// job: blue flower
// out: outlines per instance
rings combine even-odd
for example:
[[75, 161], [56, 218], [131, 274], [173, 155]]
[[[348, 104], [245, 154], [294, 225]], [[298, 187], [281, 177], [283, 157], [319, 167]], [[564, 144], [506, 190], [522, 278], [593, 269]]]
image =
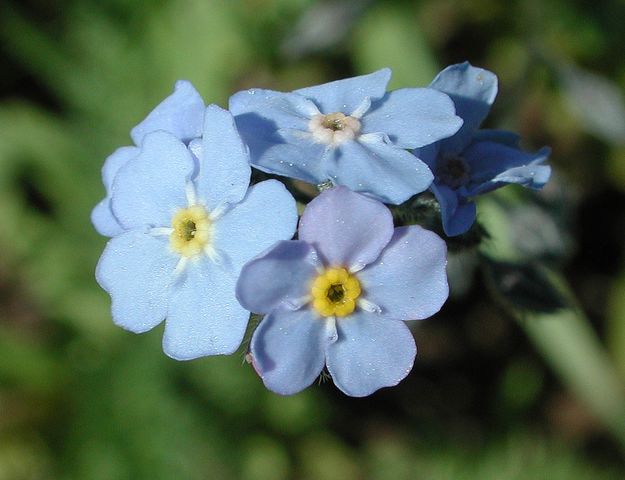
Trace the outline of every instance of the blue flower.
[[467, 232], [476, 219], [476, 207], [471, 198], [511, 183], [519, 184], [532, 189], [541, 189], [550, 178], [551, 168], [544, 164], [550, 152], [546, 147], [535, 153], [524, 152], [519, 147], [519, 136], [511, 132], [496, 130], [477, 130], [488, 113], [497, 93], [497, 78], [492, 72], [472, 66], [466, 62], [448, 67], [438, 74], [430, 86], [447, 94], [453, 99], [457, 113], [465, 120], [460, 130], [453, 136], [426, 147], [415, 150], [415, 154], [428, 165], [436, 177], [430, 188], [440, 204], [444, 231], [449, 237]]
[[322, 193], [308, 204], [301, 218], [298, 241], [282, 241], [244, 266], [237, 285], [237, 298], [246, 309], [266, 315], [253, 334], [250, 347], [253, 364], [268, 389], [284, 395], [296, 393], [311, 384], [326, 365], [336, 385], [350, 396], [366, 396], [383, 387], [397, 385], [412, 369], [416, 351], [414, 340], [404, 321], [429, 317], [438, 311], [448, 296], [446, 273], [446, 245], [437, 235], [418, 226], [393, 228], [392, 214], [382, 203], [351, 191], [345, 187], [336, 187]]
[[160, 130], [169, 132], [182, 141], [187, 143], [192, 139], [200, 136], [202, 132], [205, 107], [203, 100], [190, 82], [183, 80], [176, 82], [174, 92], [157, 106], [144, 120], [131, 130], [131, 138], [136, 146], [125, 146], [118, 149], [106, 159], [102, 171], [102, 177], [106, 192], [106, 196], [93, 210], [91, 216], [92, 223], [98, 232], [102, 235], [111, 237], [122, 233], [123, 229], [111, 210], [111, 190], [114, 178], [119, 169], [131, 159], [137, 156], [140, 150], [137, 146], [140, 146], [147, 133]]
[[455, 133], [463, 122], [455, 114], [453, 103], [446, 95], [429, 88], [408, 88], [386, 93], [386, 87], [392, 73], [388, 68], [370, 74], [332, 82], [285, 93], [269, 90], [253, 89], [237, 93], [230, 98], [230, 107], [243, 138], [250, 147], [252, 165], [263, 171], [294, 178], [315, 184], [331, 181], [335, 185], [342, 185], [392, 204], [401, 203], [411, 196], [428, 188], [433, 177], [426, 165], [404, 150], [418, 148]]
[[202, 139], [193, 140], [188, 147], [172, 133], [161, 131], [147, 133], [142, 141], [139, 154], [126, 162], [115, 175], [112, 186], [111, 209], [124, 232], [109, 240], [97, 266], [96, 277], [100, 285], [111, 295], [113, 321], [125, 329], [138, 333], [147, 331], [166, 319], [163, 343], [164, 352], [176, 359], [185, 360], [207, 355], [232, 353], [240, 345], [250, 314], [237, 303], [234, 284], [244, 263], [277, 241], [292, 238], [297, 220], [295, 201], [280, 182], [270, 180], [248, 188], [250, 176], [249, 155], [238, 134], [231, 113], [212, 105], [206, 109]]

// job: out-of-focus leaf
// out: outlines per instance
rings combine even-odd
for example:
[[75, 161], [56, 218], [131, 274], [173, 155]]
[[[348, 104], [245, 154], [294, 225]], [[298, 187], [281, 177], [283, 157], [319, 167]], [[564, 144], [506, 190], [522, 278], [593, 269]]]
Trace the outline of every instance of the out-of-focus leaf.
[[382, 2], [369, 10], [356, 27], [353, 39], [353, 57], [358, 70], [363, 73], [386, 67], [392, 68], [393, 74], [389, 87], [393, 89], [403, 87], [427, 86], [432, 80], [437, 72], [437, 66], [426, 40], [419, 27], [416, 12], [388, 3]]
[[490, 280], [492, 288], [496, 290], [499, 298], [503, 300], [507, 306], [522, 315], [527, 312], [542, 313], [553, 313], [560, 309], [565, 308], [567, 305], [559, 291], [553, 283], [547, 272], [536, 263], [518, 264], [492, 261], [486, 257], [482, 261], [487, 272], [487, 276]]
[[614, 282], [609, 293], [607, 313], [607, 334], [606, 336], [610, 353], [620, 372], [621, 376], [625, 381], [625, 273], [621, 273], [620, 277]]
[[284, 56], [291, 59], [295, 59], [308, 54], [340, 46], [340, 43], [344, 40], [356, 19], [373, 0], [348, 0], [341, 2], [325, 1], [317, 2], [305, 11], [281, 45], [281, 51]]
[[[484, 271], [492, 293], [518, 322], [537, 349], [564, 383], [586, 404], [593, 413], [625, 448], [625, 387], [588, 320], [578, 306], [564, 278], [556, 272], [543, 265], [530, 275], [520, 274], [529, 264], [522, 264], [523, 258], [510, 234], [510, 217], [506, 215], [505, 208], [493, 201], [485, 202], [489, 208], [481, 210], [481, 219], [493, 237], [493, 242], [484, 242], [481, 249], [486, 258]], [[510, 267], [511, 260], [516, 262]]]
[[562, 84], [564, 98], [571, 112], [587, 131], [607, 141], [621, 145], [625, 144], [625, 100], [623, 93], [619, 87], [603, 76], [571, 66], [560, 68], [560, 76]]

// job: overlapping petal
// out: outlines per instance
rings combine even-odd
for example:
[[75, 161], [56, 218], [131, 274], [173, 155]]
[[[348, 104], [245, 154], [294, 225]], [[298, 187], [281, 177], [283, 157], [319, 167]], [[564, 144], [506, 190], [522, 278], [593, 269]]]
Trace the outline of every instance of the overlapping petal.
[[239, 305], [235, 298], [235, 290], [236, 278], [229, 272], [205, 258], [192, 260], [176, 284], [172, 287], [172, 291], [163, 339], [163, 350], [169, 356], [178, 360], [189, 360], [203, 356], [227, 354], [233, 353], [240, 346], [249, 318], [249, 312]]
[[519, 184], [529, 188], [541, 189], [549, 179], [551, 170], [549, 166], [543, 165], [550, 152], [549, 148], [544, 148], [535, 153], [526, 152], [503, 144], [487, 141], [480, 141], [473, 143], [463, 151], [463, 157], [471, 167], [471, 182], [467, 189], [467, 195], [475, 195], [495, 189], [503, 182]]
[[310, 294], [310, 286], [315, 274], [321, 266], [317, 253], [311, 245], [302, 241], [280, 241], [268, 251], [253, 259], [243, 267], [237, 287], [237, 297], [242, 306], [253, 312], [260, 313], [266, 313], [280, 306], [293, 309], [301, 306], [303, 299]]
[[357, 270], [374, 261], [393, 235], [393, 221], [391, 213], [382, 203], [351, 191], [345, 187], [336, 187], [324, 192], [309, 203], [301, 218], [299, 229], [299, 239], [311, 243], [316, 249], [326, 266], [345, 266], [352, 270]]
[[249, 163], [249, 154], [238, 133], [231, 113], [215, 105], [211, 105], [206, 108], [199, 172], [195, 182], [199, 199], [211, 210], [223, 203], [237, 203], [245, 196], [250, 181], [251, 169]]
[[325, 361], [325, 352], [329, 345], [336, 340], [336, 328], [333, 319], [321, 319], [308, 308], [295, 311], [279, 308], [274, 310], [262, 320], [253, 335], [251, 342], [251, 350], [254, 366], [267, 388], [282, 395], [290, 395], [298, 392], [309, 386], [322, 371]]
[[476, 206], [474, 202], [462, 197], [455, 191], [445, 185], [439, 184], [433, 184], [431, 189], [440, 205], [443, 228], [446, 235], [451, 236], [461, 235], [470, 229], [476, 218]]
[[135, 333], [142, 333], [159, 324], [167, 316], [170, 287], [178, 258], [167, 249], [167, 237], [154, 237], [140, 230], [131, 230], [115, 237], [109, 241], [100, 259], [96, 269], [96, 278], [101, 287], [112, 296], [112, 317], [116, 324]]
[[427, 166], [420, 160], [409, 152], [401, 148], [385, 143], [381, 137], [369, 135], [367, 141], [345, 142], [341, 147], [330, 152], [324, 160], [330, 178], [340, 185], [344, 185], [355, 191], [366, 194], [392, 204], [400, 204], [412, 196], [427, 189], [433, 180], [433, 175]]
[[457, 153], [469, 144], [473, 135], [487, 115], [496, 97], [498, 88], [496, 75], [485, 69], [474, 67], [467, 62], [449, 66], [439, 73], [430, 85], [430, 87], [445, 93], [450, 96], [456, 106], [456, 114], [463, 119], [464, 123], [456, 135], [446, 142], [446, 150], [452, 153]]
[[385, 94], [386, 88], [391, 76], [391, 69], [385, 68], [369, 74], [335, 81], [316, 86], [308, 87], [296, 90], [295, 92], [314, 101], [322, 113], [327, 114], [339, 112], [349, 115], [355, 111], [367, 96], [372, 100], [380, 98]]
[[381, 315], [384, 319], [411, 320], [427, 318], [438, 312], [448, 296], [448, 286], [446, 274], [446, 244], [439, 236], [419, 226], [413, 226], [396, 228], [391, 240], [375, 262], [369, 265], [358, 274], [364, 293], [364, 297], [381, 308]]
[[201, 97], [190, 82], [183, 80], [176, 82], [174, 92], [164, 100], [140, 123], [131, 130], [131, 137], [136, 145], [141, 145], [146, 134], [160, 130], [169, 132], [186, 143], [190, 140], [202, 134], [204, 107], [204, 103]]
[[125, 164], [118, 172], [113, 183], [112, 209], [115, 216], [124, 228], [134, 228], [146, 225], [157, 226], [170, 226], [172, 215], [177, 209], [188, 206], [185, 191], [186, 185], [194, 171], [195, 166], [193, 158], [183, 143], [171, 134], [160, 131], [146, 135], [140, 153]]
[[102, 178], [106, 191], [106, 197], [98, 203], [91, 213], [91, 220], [97, 232], [102, 235], [111, 237], [117, 235], [124, 230], [114, 215], [111, 208], [111, 193], [113, 180], [119, 169], [140, 152], [138, 147], [129, 146], [119, 148], [105, 160], [102, 170]]
[[266, 249], [278, 241], [291, 238], [295, 231], [297, 220], [297, 213], [295, 201], [282, 183], [274, 180], [267, 180], [251, 187], [243, 201], [237, 204], [222, 217], [216, 221], [214, 233], [214, 245], [218, 252], [225, 255], [225, 261], [232, 269], [233, 275], [238, 276], [243, 265], [257, 254]]
[[412, 149], [424, 146], [441, 139], [449, 137], [457, 132], [463, 122], [461, 118], [455, 114], [454, 104], [448, 96], [432, 88], [406, 88], [389, 92], [381, 99], [373, 103], [370, 109], [362, 119], [363, 133], [371, 133], [384, 132], [396, 146], [407, 149]]
[[337, 387], [350, 396], [360, 397], [369, 395], [382, 387], [387, 387], [396, 385], [405, 378], [412, 368], [416, 354], [416, 346], [411, 333], [402, 321], [383, 321], [376, 314], [360, 311], [337, 321], [338, 340], [327, 347], [327, 366]]

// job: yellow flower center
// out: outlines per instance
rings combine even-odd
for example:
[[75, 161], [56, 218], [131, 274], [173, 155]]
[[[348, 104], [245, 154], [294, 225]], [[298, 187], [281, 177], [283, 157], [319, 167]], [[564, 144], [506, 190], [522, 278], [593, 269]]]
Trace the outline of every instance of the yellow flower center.
[[342, 317], [349, 315], [355, 310], [357, 300], [361, 293], [360, 282], [344, 268], [338, 267], [325, 269], [313, 282], [311, 291], [313, 308], [321, 315], [327, 317], [331, 316]]
[[211, 240], [212, 234], [212, 224], [209, 215], [205, 208], [199, 205], [189, 207], [178, 210], [172, 220], [172, 225], [173, 231], [170, 236], [170, 244], [174, 251], [186, 257], [191, 257], [201, 253]]

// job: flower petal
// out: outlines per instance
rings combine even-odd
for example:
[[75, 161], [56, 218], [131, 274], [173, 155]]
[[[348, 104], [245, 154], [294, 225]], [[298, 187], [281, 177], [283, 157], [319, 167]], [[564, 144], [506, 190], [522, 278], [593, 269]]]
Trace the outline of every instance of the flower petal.
[[546, 147], [535, 153], [530, 153], [502, 144], [489, 141], [481, 141], [473, 143], [463, 151], [463, 157], [471, 167], [471, 182], [467, 187], [467, 195], [471, 196], [484, 193], [495, 189], [507, 183], [513, 183], [522, 185], [528, 188], [539, 189], [543, 187], [550, 177], [551, 170], [549, 166], [543, 164], [547, 159], [550, 153], [550, 149]]
[[446, 244], [438, 235], [419, 226], [414, 226], [396, 228], [392, 239], [375, 262], [369, 265], [358, 274], [364, 294], [364, 298], [381, 308], [381, 317], [397, 320], [411, 320], [427, 318], [437, 312], [446, 300], [449, 294], [446, 273]]
[[370, 74], [344, 79], [323, 84], [300, 89], [294, 92], [313, 100], [321, 112], [325, 114], [340, 112], [349, 115], [355, 111], [367, 96], [372, 100], [380, 98], [385, 94], [386, 88], [392, 73], [390, 69], [385, 68]]
[[91, 213], [91, 221], [97, 232], [101, 235], [109, 237], [113, 237], [118, 235], [124, 231], [123, 227], [119, 223], [117, 219], [114, 215], [111, 209], [110, 198], [106, 197], [99, 202], [94, 208]]
[[430, 85], [430, 87], [445, 93], [451, 97], [456, 107], [456, 112], [464, 121], [462, 128], [453, 138], [447, 141], [446, 149], [455, 154], [469, 144], [473, 135], [487, 115], [497, 95], [497, 76], [490, 71], [472, 66], [467, 62], [451, 65], [439, 73]]
[[430, 185], [433, 179], [433, 175], [427, 166], [417, 157], [403, 149], [389, 145], [380, 140], [367, 140], [369, 141], [346, 142], [332, 152], [326, 161], [326, 167], [330, 178], [337, 184], [344, 185], [355, 191], [363, 193], [379, 199], [387, 203], [400, 204], [415, 194], [426, 190]]
[[236, 291], [239, 302], [250, 311], [257, 313], [266, 313], [280, 306], [286, 308], [295, 309], [301, 306], [302, 299], [310, 294], [310, 285], [320, 265], [317, 253], [311, 245], [302, 241], [280, 241], [269, 250], [253, 259], [243, 267], [238, 281]]
[[249, 320], [249, 312], [240, 306], [235, 296], [236, 278], [204, 257], [189, 263], [182, 275], [181, 282], [173, 287], [163, 340], [163, 349], [168, 356], [178, 360], [187, 360], [210, 355], [231, 354], [240, 346]]
[[306, 132], [290, 129], [282, 129], [276, 134], [280, 136], [280, 143], [268, 147], [253, 165], [263, 171], [301, 180], [309, 183], [318, 184], [329, 178], [324, 168], [325, 159], [330, 149], [327, 145], [316, 142]]
[[139, 230], [132, 230], [110, 239], [98, 263], [96, 270], [96, 278], [101, 287], [111, 295], [112, 303], [112, 317], [116, 324], [135, 333], [141, 333], [151, 329], [162, 321], [167, 313], [170, 285], [173, 280], [173, 273], [178, 257], [169, 251], [166, 237], [154, 237]]
[[252, 336], [251, 351], [254, 367], [268, 389], [283, 395], [289, 395], [299, 392], [308, 386], [317, 378], [324, 366], [326, 349], [336, 338], [335, 324], [331, 318], [320, 318], [309, 309], [305, 308], [299, 310], [277, 309], [273, 311], [262, 320]]
[[209, 105], [206, 110], [199, 173], [195, 182], [198, 196], [210, 210], [223, 203], [235, 203], [240, 201], [246, 194], [250, 179], [251, 171], [249, 163], [249, 154], [238, 133], [231, 113], [215, 105]]
[[455, 114], [454, 104], [448, 96], [434, 89], [428, 88], [406, 88], [389, 92], [381, 99], [373, 103], [371, 108], [362, 119], [363, 133], [370, 133], [382, 132], [388, 135], [393, 144], [402, 148], [412, 149], [424, 146], [455, 134], [462, 125], [462, 119]]
[[374, 261], [389, 241], [393, 232], [393, 221], [391, 211], [378, 201], [353, 192], [347, 188], [339, 186], [323, 192], [309, 203], [302, 216], [299, 227], [299, 239], [313, 244], [326, 266], [345, 266], [352, 270], [357, 270]]
[[152, 132], [160, 130], [169, 132], [182, 141], [186, 143], [194, 137], [199, 137], [202, 133], [202, 128], [204, 112], [204, 103], [201, 97], [189, 81], [181, 80], [176, 82], [173, 93], [159, 104], [142, 122], [132, 129], [131, 136], [136, 145], [141, 145], [146, 134]]
[[447, 236], [456, 236], [467, 232], [476, 220], [476, 206], [474, 202], [460, 195], [455, 191], [445, 185], [437, 184], [432, 184], [431, 189], [440, 205], [443, 229]]
[[102, 235], [111, 237], [117, 235], [123, 231], [123, 229], [114, 215], [111, 209], [110, 201], [112, 186], [114, 178], [121, 167], [127, 163], [130, 159], [138, 155], [140, 149], [133, 146], [120, 147], [106, 159], [102, 169], [102, 178], [106, 191], [106, 197], [98, 203], [91, 213], [91, 220], [96, 230]]
[[267, 180], [251, 187], [243, 201], [237, 204], [222, 217], [216, 221], [214, 245], [217, 250], [225, 254], [235, 276], [238, 276], [243, 265], [252, 258], [278, 241], [290, 239], [295, 231], [297, 220], [297, 213], [295, 201], [283, 184], [275, 180]]
[[185, 188], [194, 170], [194, 159], [183, 143], [167, 132], [159, 131], [146, 135], [140, 153], [125, 164], [118, 172], [113, 183], [112, 205], [113, 213], [124, 228], [134, 228], [146, 225], [157, 226], [170, 226], [172, 215], [177, 209], [187, 207]]
[[416, 354], [416, 346], [411, 333], [404, 323], [399, 321], [382, 321], [374, 314], [366, 312], [359, 312], [337, 320], [338, 340], [329, 346], [327, 352], [327, 366], [337, 387], [349, 396], [360, 397], [367, 396], [381, 388], [396, 385], [405, 378], [412, 368]]

